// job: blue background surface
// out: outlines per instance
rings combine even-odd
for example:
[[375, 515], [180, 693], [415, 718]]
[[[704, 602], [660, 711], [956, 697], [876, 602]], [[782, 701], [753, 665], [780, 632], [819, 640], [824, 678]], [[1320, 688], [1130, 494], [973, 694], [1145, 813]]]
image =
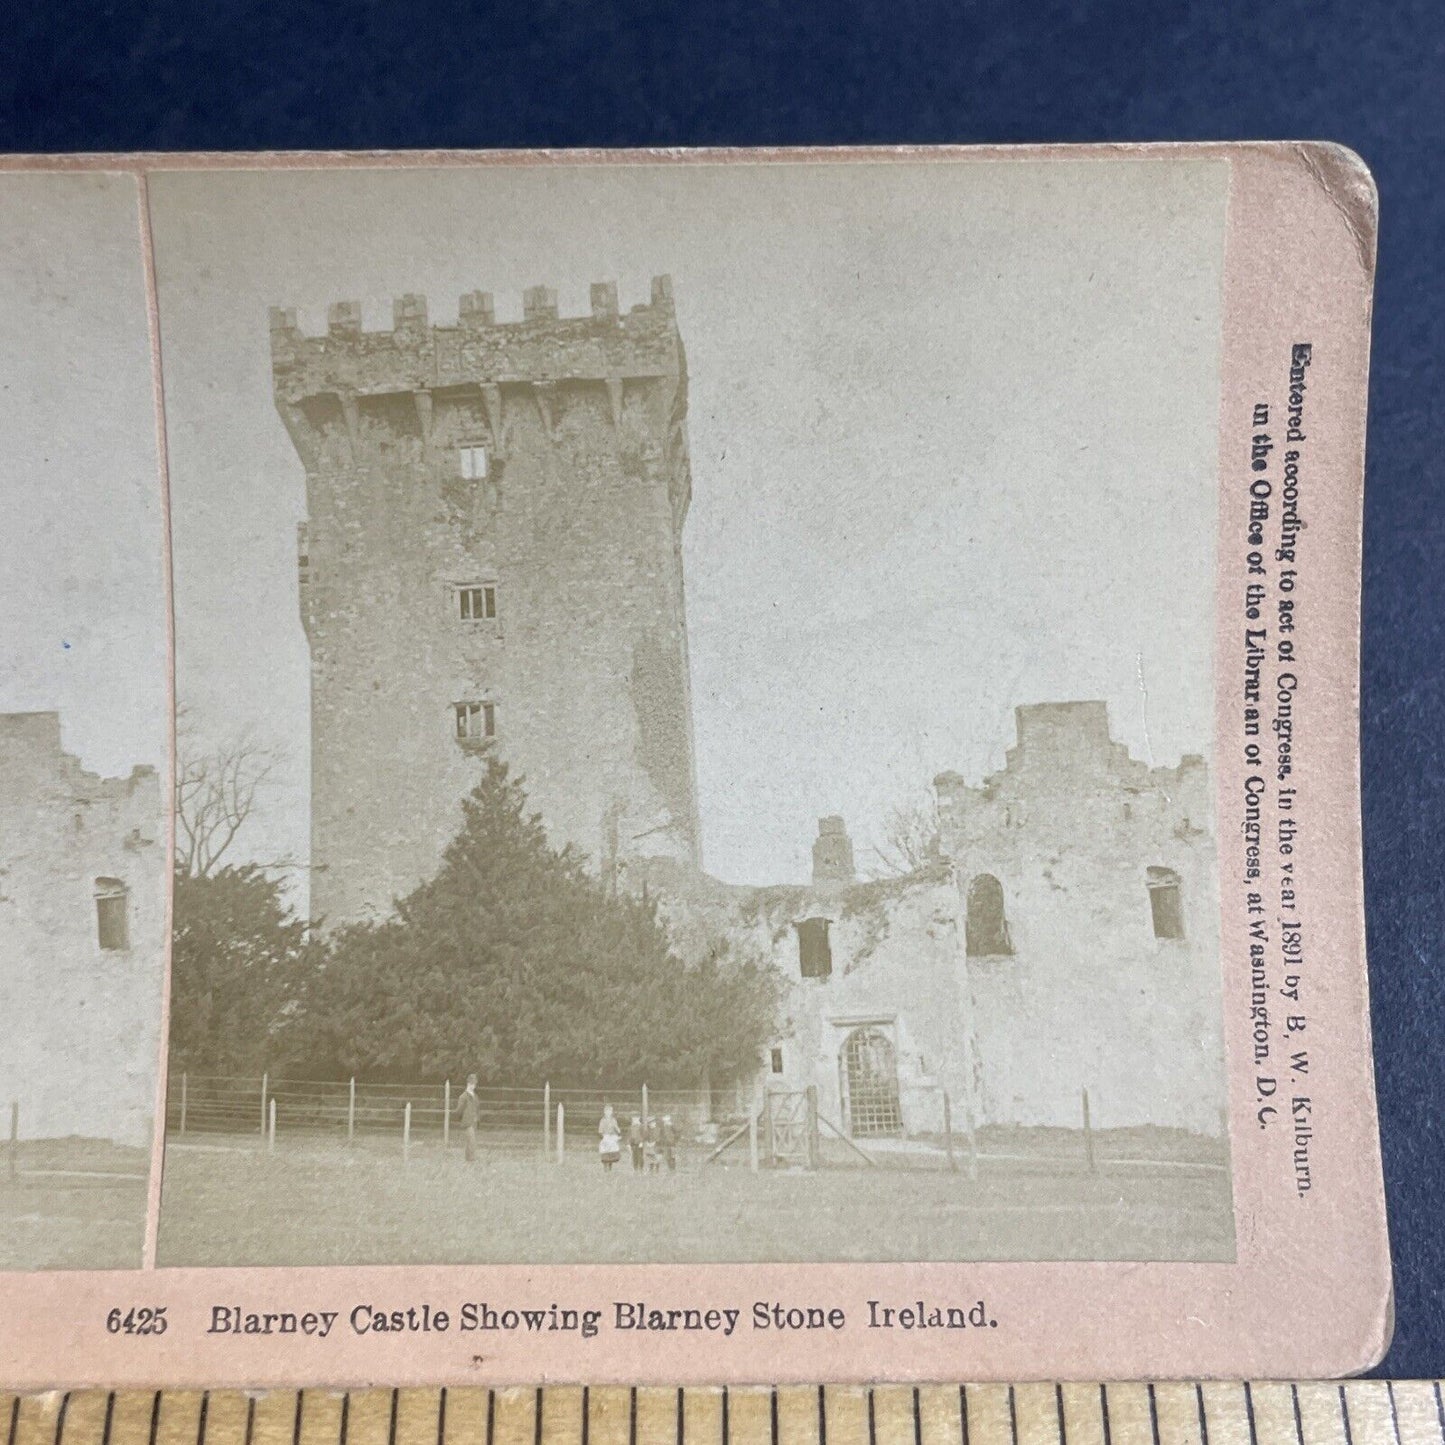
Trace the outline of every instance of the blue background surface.
[[1384, 1371], [1400, 1377], [1445, 1373], [1445, 1229], [1439, 1204], [1440, 1115], [1445, 1108], [1445, 991], [1441, 985], [1442, 846], [1445, 842], [1445, 692], [1442, 688], [1442, 502], [1445, 192], [1445, 10], [1439, 0], [1371, 6], [1358, 0], [1197, 0], [1193, 5], [1047, 0], [992, 6], [957, 0], [883, 0], [827, 6], [642, 0], [627, 7], [540, 0], [497, 8], [361, 1], [349, 5], [201, 0], [134, 5], [58, 1], [17, 6], [6, 19], [0, 74], [0, 150], [218, 149], [1323, 138], [1352, 145], [1373, 168], [1382, 202], [1366, 507], [1363, 697], [1363, 763], [1367, 890], [1378, 1081], [1396, 1271], [1398, 1327]]

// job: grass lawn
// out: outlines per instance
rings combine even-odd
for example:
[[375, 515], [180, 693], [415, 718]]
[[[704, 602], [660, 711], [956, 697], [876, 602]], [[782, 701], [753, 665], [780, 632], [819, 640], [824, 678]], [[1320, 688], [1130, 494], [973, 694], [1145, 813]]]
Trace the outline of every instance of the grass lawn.
[[532, 1151], [484, 1147], [475, 1164], [433, 1142], [414, 1147], [405, 1165], [397, 1142], [279, 1139], [273, 1155], [252, 1138], [194, 1135], [168, 1145], [159, 1241], [162, 1265], [967, 1260], [1231, 1260], [1235, 1254], [1228, 1172], [1217, 1163], [1175, 1159], [1140, 1163], [1137, 1150], [1100, 1151], [1098, 1172], [1090, 1173], [1079, 1158], [1010, 1152], [1005, 1158], [981, 1158], [977, 1180], [914, 1155], [905, 1167], [829, 1167], [816, 1171], [748, 1170], [746, 1156], [703, 1168], [700, 1154], [686, 1154], [676, 1175], [635, 1175], [624, 1163], [607, 1175], [593, 1154], [578, 1152], [559, 1165]]
[[149, 1161], [148, 1152], [95, 1140], [67, 1139], [22, 1142], [17, 1153], [18, 1171], [12, 1175], [7, 1162], [0, 1165], [0, 1270], [139, 1268], [142, 1260]]

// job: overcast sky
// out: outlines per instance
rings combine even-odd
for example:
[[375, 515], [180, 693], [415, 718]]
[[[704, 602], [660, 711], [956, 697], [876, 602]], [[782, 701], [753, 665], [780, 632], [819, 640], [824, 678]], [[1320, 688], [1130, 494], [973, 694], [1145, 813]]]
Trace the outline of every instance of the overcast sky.
[[166, 745], [165, 619], [163, 529], [136, 181], [132, 176], [0, 174], [0, 473], [4, 521], [0, 528], [0, 711], [60, 711], [63, 745], [93, 770], [112, 776], [128, 774], [135, 763], [163, 765]]
[[[271, 404], [267, 307], [297, 306], [303, 330], [323, 331], [329, 301], [360, 298], [366, 326], [390, 328], [393, 295], [426, 293], [434, 321], [452, 321], [462, 291], [492, 290], [499, 320], [519, 319], [524, 286], [554, 285], [563, 315], [587, 314], [589, 282], [616, 279], [623, 308], [647, 299], [652, 274], [670, 273], [689, 363], [694, 500], [684, 546], [705, 866], [731, 882], [803, 881], [817, 815], [842, 812], [862, 854], [888, 808], [951, 768], [974, 780], [1002, 764], [1017, 702], [1106, 698], [1117, 737], [1157, 764], [1210, 748], [1221, 268], [1227, 163], [1118, 159], [854, 165], [551, 166], [399, 171], [164, 173], [152, 179], [173, 491], [179, 694], [202, 731], [217, 737], [245, 727], [286, 748], [289, 761], [250, 849], [259, 856], [307, 855], [308, 661], [296, 600], [295, 525], [304, 512], [303, 470]], [[94, 400], [65, 414], [95, 420]]]

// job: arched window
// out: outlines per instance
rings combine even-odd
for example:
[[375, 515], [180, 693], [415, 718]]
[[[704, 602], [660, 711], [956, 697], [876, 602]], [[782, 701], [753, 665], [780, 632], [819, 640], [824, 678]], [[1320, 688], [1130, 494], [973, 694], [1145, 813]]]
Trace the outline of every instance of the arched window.
[[98, 942], [101, 949], [109, 951], [126, 950], [129, 945], [128, 912], [128, 889], [122, 880], [111, 877], [97, 877], [95, 881], [95, 898], [97, 921]]
[[966, 902], [966, 953], [970, 956], [1010, 956], [1014, 953], [1005, 912], [1003, 887], [994, 875], [982, 874], [975, 877], [969, 885]]
[[1150, 866], [1146, 875], [1154, 937], [1164, 939], [1183, 939], [1184, 931], [1179, 874], [1165, 867]]
[[829, 920], [825, 918], [810, 918], [795, 923], [798, 940], [800, 973], [803, 978], [827, 979], [831, 974], [831, 950], [829, 934]]

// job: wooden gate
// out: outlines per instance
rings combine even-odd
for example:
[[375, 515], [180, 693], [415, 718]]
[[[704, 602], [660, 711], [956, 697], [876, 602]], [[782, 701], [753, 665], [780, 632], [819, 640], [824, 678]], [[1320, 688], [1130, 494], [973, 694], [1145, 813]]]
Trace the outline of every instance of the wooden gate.
[[765, 1163], [774, 1166], [816, 1167], [818, 1154], [817, 1096], [815, 1087], [802, 1090], [770, 1090], [764, 1094], [762, 1116], [763, 1131], [762, 1152]]

